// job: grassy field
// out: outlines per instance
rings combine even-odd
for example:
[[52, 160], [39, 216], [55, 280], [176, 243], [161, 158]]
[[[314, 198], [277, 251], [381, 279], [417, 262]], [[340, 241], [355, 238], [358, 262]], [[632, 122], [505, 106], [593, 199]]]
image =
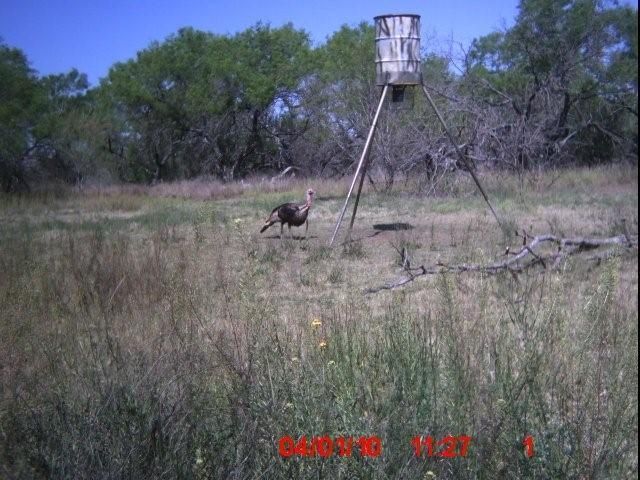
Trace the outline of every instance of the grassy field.
[[[611, 259], [594, 263], [574, 256], [557, 270], [533, 269], [521, 275], [476, 273], [424, 276], [399, 289], [365, 295], [365, 291], [401, 276], [398, 251], [406, 247], [413, 264], [487, 263], [504, 257], [505, 247], [522, 245], [514, 229], [568, 236], [611, 236], [623, 233], [623, 217], [631, 234], [638, 235], [638, 167], [615, 167], [539, 174], [523, 180], [506, 175], [483, 175], [490, 196], [509, 228], [500, 230], [467, 177], [454, 179], [435, 197], [423, 198], [402, 187], [387, 193], [364, 192], [351, 242], [327, 247], [348, 184], [328, 181], [254, 182], [230, 185], [189, 182], [151, 187], [105, 187], [76, 192], [61, 190], [0, 198], [0, 478], [212, 478], [255, 479], [327, 478], [346, 479], [637, 478], [638, 463], [638, 249], [617, 249]], [[355, 445], [351, 455], [281, 457], [278, 440], [285, 436], [380, 437], [382, 454], [365, 457]], [[286, 201], [302, 201], [309, 185], [318, 191], [306, 240], [299, 229], [281, 243], [278, 225], [259, 235], [258, 230], [273, 206]], [[436, 443], [448, 436], [471, 436], [466, 456], [442, 457], [415, 456], [411, 441], [415, 435], [432, 436]], [[534, 442], [533, 456], [526, 455], [522, 440], [529, 434]]]

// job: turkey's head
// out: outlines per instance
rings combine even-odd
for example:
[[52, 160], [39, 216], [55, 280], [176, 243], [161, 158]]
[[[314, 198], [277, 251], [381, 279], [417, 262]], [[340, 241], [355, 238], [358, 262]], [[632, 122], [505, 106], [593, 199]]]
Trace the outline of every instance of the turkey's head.
[[307, 190], [307, 196], [306, 200], [308, 205], [311, 205], [315, 196], [315, 191], [311, 188]]

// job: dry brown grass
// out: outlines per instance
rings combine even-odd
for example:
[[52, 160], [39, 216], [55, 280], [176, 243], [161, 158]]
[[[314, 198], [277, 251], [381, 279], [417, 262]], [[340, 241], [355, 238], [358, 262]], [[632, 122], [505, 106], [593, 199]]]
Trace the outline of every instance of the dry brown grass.
[[[3, 305], [0, 326], [0, 475], [22, 478], [102, 477], [297, 478], [422, 478], [430, 470], [440, 478], [625, 478], [637, 470], [637, 253], [625, 254], [601, 265], [569, 261], [560, 272], [532, 271], [520, 277], [467, 275], [422, 278], [399, 290], [364, 296], [363, 291], [400, 275], [396, 246], [407, 247], [414, 263], [487, 262], [501, 256], [511, 239], [498, 228], [466, 178], [460, 178], [454, 196], [419, 198], [400, 188], [392, 193], [364, 193], [353, 235], [356, 241], [330, 250], [327, 246], [348, 182], [294, 180], [277, 184], [225, 185], [196, 182], [150, 187], [113, 187], [74, 193], [1, 198], [0, 301]], [[618, 234], [623, 216], [633, 234], [638, 232], [637, 168], [620, 167], [541, 174], [523, 184], [509, 176], [483, 177], [497, 207], [514, 228], [571, 235]], [[384, 455], [377, 459], [281, 459], [276, 451], [279, 436], [323, 435], [379, 435], [384, 441]], [[309, 239], [278, 239], [276, 229], [258, 234], [263, 219], [277, 202], [301, 199], [308, 185], [319, 192], [310, 220]], [[412, 435], [431, 434], [439, 438], [449, 433], [473, 436], [468, 459], [412, 459], [409, 441]], [[528, 461], [519, 444], [527, 432], [536, 438], [536, 457]], [[413, 228], [397, 231], [378, 226], [404, 222]]]

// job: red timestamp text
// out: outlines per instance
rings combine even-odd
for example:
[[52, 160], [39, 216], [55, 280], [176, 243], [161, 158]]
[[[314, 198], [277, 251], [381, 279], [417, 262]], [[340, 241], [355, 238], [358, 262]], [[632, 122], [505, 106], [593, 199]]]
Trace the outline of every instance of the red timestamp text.
[[416, 457], [424, 456], [429, 457], [454, 458], [458, 456], [462, 457], [466, 457], [472, 437], [466, 435], [454, 436], [449, 435], [439, 440], [435, 440], [431, 435], [426, 436], [414, 436], [411, 441], [412, 446]]
[[382, 451], [382, 442], [380, 438], [376, 436], [362, 436], [355, 438], [350, 436], [346, 437], [341, 436], [333, 438], [329, 436], [313, 436], [309, 438], [305, 436], [300, 437], [297, 441], [287, 435], [280, 438], [278, 444], [278, 450], [281, 457], [288, 458], [293, 456], [306, 457], [313, 457], [318, 456], [323, 458], [327, 458], [334, 455], [341, 457], [351, 457], [354, 451], [362, 457], [377, 457], [381, 455]]

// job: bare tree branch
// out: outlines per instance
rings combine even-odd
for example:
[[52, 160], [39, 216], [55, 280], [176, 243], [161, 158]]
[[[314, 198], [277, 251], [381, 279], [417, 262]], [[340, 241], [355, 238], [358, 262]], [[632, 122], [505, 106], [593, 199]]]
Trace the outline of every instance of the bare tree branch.
[[[422, 276], [449, 273], [478, 272], [489, 274], [496, 274], [504, 271], [520, 273], [539, 264], [545, 269], [558, 269], [568, 257], [574, 255], [608, 246], [620, 247], [605, 250], [583, 258], [584, 261], [600, 261], [620, 255], [638, 247], [638, 236], [632, 236], [625, 232], [625, 234], [613, 237], [603, 238], [586, 238], [582, 237], [564, 238], [549, 234], [535, 236], [530, 243], [526, 243], [527, 237], [524, 233], [525, 244], [516, 252], [506, 260], [494, 262], [488, 265], [474, 264], [466, 264], [448, 265], [439, 263], [434, 266], [404, 267], [405, 276], [378, 287], [365, 289], [365, 294], [377, 293], [383, 290], [392, 290], [403, 286]], [[554, 252], [535, 252], [544, 244], [555, 244], [558, 249]], [[509, 248], [505, 254], [510, 255]]]

